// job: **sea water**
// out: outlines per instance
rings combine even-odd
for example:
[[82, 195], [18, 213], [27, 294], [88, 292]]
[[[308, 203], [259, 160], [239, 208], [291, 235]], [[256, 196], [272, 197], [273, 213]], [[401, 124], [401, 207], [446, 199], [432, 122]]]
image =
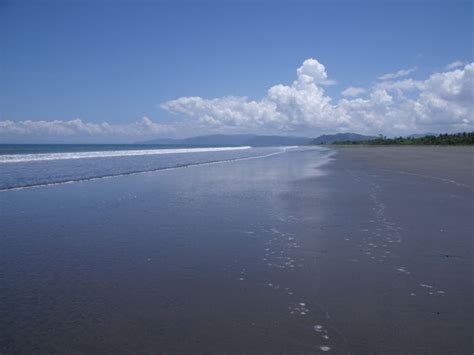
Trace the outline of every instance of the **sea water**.
[[242, 159], [254, 158], [283, 153], [297, 147], [252, 147], [248, 146], [228, 147], [181, 147], [146, 145], [0, 145], [0, 190], [29, 187], [86, 180], [154, 171], [164, 169], [188, 167], [194, 165], [214, 163]]

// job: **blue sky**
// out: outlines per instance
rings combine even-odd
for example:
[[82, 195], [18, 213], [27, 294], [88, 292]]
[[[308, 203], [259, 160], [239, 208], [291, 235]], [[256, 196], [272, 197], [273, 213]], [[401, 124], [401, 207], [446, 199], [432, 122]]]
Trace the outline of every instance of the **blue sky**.
[[[401, 131], [451, 131], [472, 127], [472, 106], [466, 106], [466, 89], [449, 99], [461, 104], [463, 111], [432, 112], [434, 103], [423, 102], [424, 117], [416, 118], [417, 124], [408, 124], [410, 112], [406, 112], [407, 100], [412, 100], [415, 108], [419, 96], [446, 96], [427, 84], [433, 74], [449, 72], [447, 64], [459, 62], [450, 69], [460, 71], [455, 80], [471, 83], [470, 90], [472, 96], [472, 72], [467, 65], [472, 62], [473, 2], [449, 1], [163, 1], [4, 1], [0, 1], [1, 51], [0, 113], [0, 139], [7, 141], [25, 141], [65, 139], [71, 141], [132, 141], [141, 136], [188, 136], [194, 133], [247, 132], [282, 134], [317, 134], [353, 129], [368, 133], [378, 131], [388, 132], [396, 130], [395, 116], [400, 115], [399, 108], [404, 107]], [[381, 101], [369, 102], [381, 75], [405, 69], [411, 73], [393, 79], [409, 79], [425, 83], [415, 93], [405, 90], [402, 101], [386, 90], [395, 99], [386, 101], [393, 111], [374, 109]], [[324, 71], [331, 83], [312, 82], [331, 102], [326, 101], [311, 88], [291, 87], [298, 78], [296, 71], [310, 57], [324, 66]], [[360, 102], [340, 103], [344, 98], [341, 94], [348, 87], [364, 88], [366, 97], [351, 96], [345, 100], [366, 100], [379, 122], [361, 115]], [[277, 99], [269, 96], [268, 89], [280, 84], [297, 92]], [[78, 118], [81, 123], [55, 129], [52, 122], [67, 122]], [[427, 126], [425, 115], [435, 116], [444, 116]], [[103, 122], [121, 128], [104, 132]], [[258, 106], [256, 111], [247, 106], [253, 99]], [[26, 121], [43, 122], [43, 125], [25, 125]], [[227, 115], [220, 110], [227, 107], [233, 110]], [[240, 104], [225, 99], [239, 97]], [[390, 125], [383, 120], [392, 114]], [[201, 98], [191, 103], [184, 98]], [[452, 112], [459, 116], [452, 122]], [[80, 127], [91, 124], [90, 129]]]

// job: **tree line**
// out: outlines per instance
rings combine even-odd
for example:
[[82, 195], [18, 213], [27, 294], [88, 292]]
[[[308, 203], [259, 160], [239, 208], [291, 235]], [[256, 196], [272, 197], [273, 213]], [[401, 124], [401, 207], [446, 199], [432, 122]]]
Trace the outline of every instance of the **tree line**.
[[355, 141], [350, 140], [333, 142], [332, 144], [347, 145], [474, 145], [474, 132], [463, 132], [461, 133], [449, 134], [429, 135], [421, 137], [402, 137], [388, 138], [382, 135], [375, 139]]

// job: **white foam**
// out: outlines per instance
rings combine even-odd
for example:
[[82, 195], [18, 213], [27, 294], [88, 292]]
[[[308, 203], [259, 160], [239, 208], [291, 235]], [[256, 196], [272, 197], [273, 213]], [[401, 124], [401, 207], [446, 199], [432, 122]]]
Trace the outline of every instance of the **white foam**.
[[420, 286], [426, 288], [432, 289], [433, 287], [433, 286], [426, 284], [421, 283]]
[[324, 328], [320, 325], [316, 325], [313, 327], [316, 332], [321, 332], [323, 329]]
[[328, 346], [321, 346], [320, 349], [325, 352], [327, 352], [328, 351], [332, 349]]
[[408, 276], [410, 273], [410, 272], [406, 270], [407, 269], [403, 266], [400, 267], [396, 269], [398, 270], [396, 271], [407, 274]]
[[55, 153], [22, 154], [14, 154], [0, 155], [0, 163], [14, 163], [38, 161], [63, 160], [82, 159], [98, 158], [119, 157], [134, 156], [157, 155], [171, 154], [194, 153], [209, 152], [228, 151], [252, 149], [250, 146], [242, 146], [240, 147], [228, 147], [206, 148], [195, 148], [161, 149], [126, 150], [108, 151], [73, 152]]

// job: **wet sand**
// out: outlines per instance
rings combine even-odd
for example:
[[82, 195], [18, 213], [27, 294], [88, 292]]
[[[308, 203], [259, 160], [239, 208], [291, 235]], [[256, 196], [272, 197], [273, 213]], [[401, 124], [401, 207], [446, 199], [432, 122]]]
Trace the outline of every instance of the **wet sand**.
[[[318, 297], [345, 338], [345, 350], [358, 353], [410, 353], [463, 354], [472, 352], [473, 317], [472, 268], [474, 225], [472, 218], [474, 198], [474, 149], [470, 147], [358, 147], [338, 149], [338, 154], [323, 182], [328, 191], [328, 198], [324, 200], [325, 220], [322, 228], [326, 233], [327, 260], [321, 265], [320, 291]], [[307, 197], [309, 207], [311, 198]]]
[[0, 242], [0, 353], [89, 353], [225, 352], [436, 353], [472, 353], [472, 320], [473, 148], [390, 147], [340, 148], [330, 163], [316, 168], [318, 155], [312, 150], [290, 152], [272, 157], [55, 186], [5, 192], [0, 195], [2, 200]]

